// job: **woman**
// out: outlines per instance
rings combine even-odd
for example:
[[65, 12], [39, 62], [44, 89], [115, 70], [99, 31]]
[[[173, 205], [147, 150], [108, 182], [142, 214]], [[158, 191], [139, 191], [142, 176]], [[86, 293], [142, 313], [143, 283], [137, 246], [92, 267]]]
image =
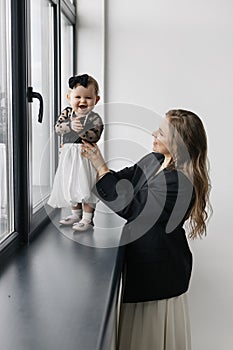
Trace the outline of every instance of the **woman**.
[[96, 195], [108, 206], [127, 221], [123, 231], [122, 244], [126, 244], [125, 262], [123, 276], [123, 290], [119, 329], [118, 350], [191, 350], [191, 340], [187, 299], [187, 295], [192, 267], [192, 255], [189, 248], [183, 226], [185, 222], [189, 224], [189, 236], [194, 239], [206, 233], [206, 222], [208, 215], [206, 210], [209, 200], [209, 194], [210, 184], [207, 169], [207, 142], [205, 130], [199, 117], [192, 112], [184, 110], [170, 110], [160, 125], [159, 129], [152, 134], [154, 137], [153, 152], [145, 157], [132, 167], [115, 172], [108, 169], [97, 146], [84, 143], [82, 147], [82, 154], [90, 160], [97, 171], [98, 179], [95, 190]]

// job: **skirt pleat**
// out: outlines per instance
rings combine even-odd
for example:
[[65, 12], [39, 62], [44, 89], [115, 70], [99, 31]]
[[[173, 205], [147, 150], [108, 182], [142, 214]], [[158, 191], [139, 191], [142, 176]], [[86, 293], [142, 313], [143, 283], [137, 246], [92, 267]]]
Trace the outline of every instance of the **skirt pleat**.
[[191, 337], [187, 293], [180, 296], [168, 299], [138, 303], [123, 303], [121, 307], [119, 325], [118, 350], [191, 350]]

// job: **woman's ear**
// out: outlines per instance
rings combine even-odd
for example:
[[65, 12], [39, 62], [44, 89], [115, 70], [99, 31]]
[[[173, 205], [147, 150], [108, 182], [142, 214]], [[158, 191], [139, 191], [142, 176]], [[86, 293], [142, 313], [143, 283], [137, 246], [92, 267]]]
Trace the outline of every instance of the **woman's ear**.
[[97, 96], [96, 100], [95, 105], [99, 102], [100, 98], [100, 96]]

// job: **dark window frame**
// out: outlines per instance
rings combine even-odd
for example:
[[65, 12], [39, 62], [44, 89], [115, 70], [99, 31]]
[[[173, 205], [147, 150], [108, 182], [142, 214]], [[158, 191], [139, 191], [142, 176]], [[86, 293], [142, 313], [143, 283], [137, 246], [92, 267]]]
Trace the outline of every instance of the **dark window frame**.
[[[27, 55], [29, 42], [28, 41], [28, 20], [27, 15], [28, 7], [27, 5], [29, 0], [11, 0], [11, 31], [12, 49], [11, 53], [12, 59], [12, 114], [13, 136], [13, 174], [14, 196], [14, 231], [0, 246], [0, 255], [5, 255], [6, 248], [12, 246], [12, 244], [27, 244], [33, 235], [39, 231], [41, 227], [49, 221], [46, 211], [43, 207], [36, 213], [33, 219], [33, 225], [31, 225], [31, 219], [29, 191], [30, 187], [29, 160], [29, 135], [30, 131], [27, 119], [29, 112], [27, 93], [28, 89], [28, 57]], [[76, 5], [67, 0], [48, 0], [52, 5], [54, 9], [54, 46], [55, 50], [54, 69], [54, 109], [55, 113], [54, 118], [54, 123], [60, 110], [61, 100], [61, 90], [60, 86], [61, 82], [61, 54], [60, 50], [61, 44], [61, 11], [73, 26], [74, 30], [74, 73], [76, 68], [76, 39], [75, 35], [76, 31]]]

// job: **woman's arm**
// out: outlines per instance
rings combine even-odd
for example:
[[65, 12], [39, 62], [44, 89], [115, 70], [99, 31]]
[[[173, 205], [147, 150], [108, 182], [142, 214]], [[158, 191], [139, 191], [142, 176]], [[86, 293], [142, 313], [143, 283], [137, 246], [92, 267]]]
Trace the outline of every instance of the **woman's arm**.
[[147, 200], [148, 192], [148, 186], [145, 184], [140, 190], [136, 190], [138, 184], [132, 181], [136, 166], [130, 168], [126, 168], [118, 172], [110, 171], [106, 174], [98, 181], [93, 189], [93, 191], [98, 198], [102, 201], [111, 209], [120, 216], [128, 221], [132, 221], [137, 217], [144, 207]]
[[110, 171], [107, 166], [97, 146], [90, 145], [84, 142], [83, 149], [83, 155], [90, 160], [97, 171], [97, 175], [101, 177], [92, 190], [106, 205], [120, 216], [127, 220], [134, 232], [144, 233], [151, 229], [158, 222], [167, 229], [167, 233], [172, 232], [178, 226], [182, 226], [191, 202], [193, 185], [184, 174], [175, 170], [164, 170], [157, 174], [154, 170], [159, 168], [162, 155], [153, 153], [148, 155], [132, 167], [124, 169], [118, 172]]
[[[95, 145], [91, 145], [84, 141], [82, 148], [84, 156], [89, 159], [97, 171], [97, 183], [93, 191], [105, 204], [120, 216], [129, 221], [133, 220], [143, 209], [147, 201], [148, 195], [148, 179], [146, 173], [148, 169], [145, 169], [145, 165], [148, 161], [142, 161], [129, 168], [127, 167], [122, 170], [117, 172], [111, 171], [107, 166], [98, 147]], [[148, 160], [155, 162], [154, 155], [153, 158]], [[142, 159], [145, 160], [148, 156]]]

